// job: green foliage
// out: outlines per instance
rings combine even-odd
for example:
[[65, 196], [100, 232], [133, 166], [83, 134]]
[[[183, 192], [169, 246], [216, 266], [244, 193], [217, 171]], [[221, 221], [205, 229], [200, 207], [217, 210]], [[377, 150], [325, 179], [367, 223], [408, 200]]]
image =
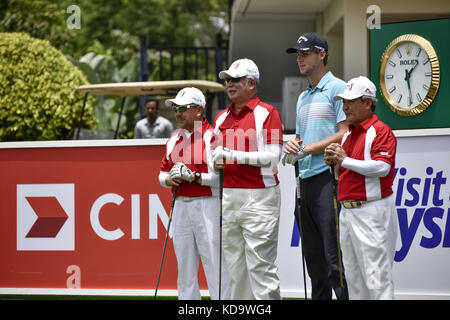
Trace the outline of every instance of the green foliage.
[[[68, 57], [87, 77], [90, 83], [101, 83], [124, 82], [136, 81], [138, 72], [139, 60], [137, 56], [129, 60], [123, 67], [119, 69], [115, 61], [107, 55], [93, 53], [89, 52], [78, 61], [68, 55]], [[99, 122], [97, 136], [102, 136], [112, 138], [117, 126], [118, 119], [122, 102], [122, 98], [117, 96], [102, 96], [100, 95], [95, 98], [94, 105], [95, 113]], [[121, 136], [132, 138], [134, 133], [134, 126], [137, 119], [135, 118], [140, 115], [137, 110], [137, 98], [133, 97], [128, 97], [125, 101], [124, 109], [120, 121], [119, 132]], [[105, 52], [99, 43], [96, 52]]]
[[[0, 108], [9, 110], [6, 114], [0, 114], [0, 140], [19, 140], [60, 139], [73, 132], [77, 124], [83, 97], [73, 90], [77, 85], [86, 83], [86, 78], [92, 83], [137, 81], [140, 35], [147, 34], [149, 46], [214, 46], [216, 33], [225, 31], [223, 25], [216, 21], [226, 21], [227, 0], [76, 0], [0, 0], [0, 35], [6, 37], [2, 32], [25, 32], [33, 37], [49, 41], [52, 46], [61, 51], [84, 73], [84, 77], [77, 71], [76, 81], [68, 79], [74, 72], [61, 57], [56, 58], [52, 50], [42, 50], [36, 54], [31, 50], [32, 44], [23, 44], [24, 52], [16, 48], [6, 56], [1, 53], [24, 39], [24, 34], [12, 36], [0, 44]], [[84, 118], [84, 127], [94, 128], [93, 117], [97, 117], [98, 131], [112, 132], [116, 128], [121, 101], [119, 97], [88, 96], [88, 106]], [[126, 102], [119, 132], [129, 137], [133, 136], [134, 125], [139, 116], [136, 98], [129, 97]], [[170, 60], [165, 58], [161, 71], [155, 52], [149, 49], [149, 80], [159, 80], [160, 72], [166, 77], [170, 72]], [[67, 23], [71, 14], [66, 11], [70, 5], [77, 5], [80, 10], [81, 25], [79, 29], [69, 29]], [[72, 113], [64, 118], [63, 128], [57, 134], [54, 127], [46, 125], [57, 121], [56, 114], [62, 114], [68, 104], [65, 100], [70, 100]], [[181, 56], [174, 57], [174, 79], [184, 79]], [[214, 80], [214, 60], [210, 59], [208, 79]], [[200, 71], [199, 78], [205, 78], [204, 58], [200, 56], [198, 63], [204, 69]], [[188, 56], [187, 60], [190, 65], [194, 64], [193, 56]], [[196, 78], [190, 70], [185, 78]], [[54, 59], [65, 62], [54, 66]], [[33, 119], [34, 114], [48, 119]], [[54, 84], [42, 84], [45, 79]], [[21, 64], [16, 64], [15, 59], [19, 59]]]
[[[77, 0], [76, 3], [79, 7], [81, 12], [81, 29], [75, 30], [76, 34], [73, 40], [73, 56], [78, 59], [88, 52], [94, 41], [98, 41], [111, 52], [120, 67], [130, 59], [132, 54], [139, 52], [139, 36], [145, 33], [148, 37], [148, 45], [153, 46], [173, 46], [214, 45], [216, 33], [224, 31], [215, 23], [213, 18], [226, 18], [227, 0], [95, 0]], [[74, 4], [74, 0], [58, 0], [58, 6], [64, 11], [69, 5]]]
[[[88, 83], [86, 77], [59, 51], [50, 45], [48, 41], [35, 39], [24, 33], [0, 33], [0, 141], [49, 140], [56, 140], [70, 137], [77, 125], [80, 117], [83, 101], [83, 94], [77, 93], [75, 88]], [[93, 128], [97, 125], [92, 104], [94, 98], [90, 98], [87, 102], [83, 120], [84, 127]]]
[[69, 30], [66, 25], [66, 11], [61, 9], [55, 2], [47, 0], [3, 0], [0, 9], [0, 32], [23, 32], [28, 33], [31, 37], [48, 40], [56, 48], [65, 52], [72, 48], [72, 41], [75, 34], [74, 30]]

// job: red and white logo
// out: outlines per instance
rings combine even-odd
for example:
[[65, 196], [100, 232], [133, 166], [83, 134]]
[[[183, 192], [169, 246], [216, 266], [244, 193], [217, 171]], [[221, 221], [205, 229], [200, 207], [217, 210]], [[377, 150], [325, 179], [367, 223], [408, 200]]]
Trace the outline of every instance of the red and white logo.
[[75, 241], [74, 184], [17, 184], [17, 251], [71, 251], [75, 250]]

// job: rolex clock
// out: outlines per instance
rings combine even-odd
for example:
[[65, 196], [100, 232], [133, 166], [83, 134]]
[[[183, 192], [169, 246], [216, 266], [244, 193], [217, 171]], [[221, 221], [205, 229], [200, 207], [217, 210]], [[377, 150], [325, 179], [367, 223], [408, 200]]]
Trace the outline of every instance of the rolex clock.
[[380, 87], [381, 93], [385, 101], [392, 111], [402, 116], [414, 116], [423, 112], [431, 105], [435, 98], [439, 87], [440, 79], [440, 70], [438, 57], [433, 47], [429, 41], [422, 37], [414, 34], [404, 34], [394, 39], [388, 46], [382, 56], [380, 68]]

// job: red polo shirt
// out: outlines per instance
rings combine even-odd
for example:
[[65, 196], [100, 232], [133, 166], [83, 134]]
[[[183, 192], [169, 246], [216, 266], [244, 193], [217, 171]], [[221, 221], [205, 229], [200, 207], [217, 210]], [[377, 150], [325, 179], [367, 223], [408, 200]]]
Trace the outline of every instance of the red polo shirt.
[[361, 175], [353, 171], [340, 166], [338, 186], [338, 200], [361, 200], [365, 201], [381, 199], [393, 193], [392, 186], [394, 178], [395, 166], [395, 160], [397, 141], [390, 127], [378, 120], [377, 115], [374, 114], [368, 119], [356, 126], [350, 125], [348, 130], [343, 137], [341, 144], [348, 157], [359, 160], [381, 160], [391, 165], [390, 171], [387, 176], [379, 178], [372, 178]]
[[[181, 129], [169, 138], [166, 144], [166, 151], [161, 164], [160, 171], [169, 173], [175, 163], [180, 162], [184, 163], [190, 170], [204, 173], [208, 173], [210, 169], [208, 168], [206, 152], [210, 150], [210, 146], [211, 142], [214, 137], [212, 127], [205, 118], [202, 125], [191, 133], [185, 130]], [[178, 189], [177, 196], [193, 197], [212, 196], [213, 194], [211, 187], [201, 185], [197, 183], [190, 183], [183, 180]]]
[[[234, 104], [232, 103], [229, 107], [218, 114], [215, 120], [214, 134], [216, 135], [217, 144], [233, 150], [248, 152], [252, 152], [264, 150], [264, 145], [269, 144], [283, 144], [282, 123], [279, 111], [273, 106], [263, 102], [256, 95], [236, 114], [233, 110]], [[223, 186], [229, 188], [263, 188], [278, 185], [279, 181], [277, 177], [277, 166], [270, 168], [263, 168], [245, 164], [239, 164], [233, 161], [226, 161], [226, 165], [224, 171]]]

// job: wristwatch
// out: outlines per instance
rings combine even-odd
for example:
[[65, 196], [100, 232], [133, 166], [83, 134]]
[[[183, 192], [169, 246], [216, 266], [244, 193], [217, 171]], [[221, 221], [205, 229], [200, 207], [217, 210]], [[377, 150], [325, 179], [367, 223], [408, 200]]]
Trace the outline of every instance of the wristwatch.
[[199, 181], [201, 177], [201, 173], [199, 172], [194, 172], [194, 178], [193, 182], [195, 183], [199, 183], [197, 182]]
[[304, 150], [305, 145], [302, 145], [300, 149], [300, 152], [304, 153], [305, 155], [309, 155], [309, 153], [308, 152]]

